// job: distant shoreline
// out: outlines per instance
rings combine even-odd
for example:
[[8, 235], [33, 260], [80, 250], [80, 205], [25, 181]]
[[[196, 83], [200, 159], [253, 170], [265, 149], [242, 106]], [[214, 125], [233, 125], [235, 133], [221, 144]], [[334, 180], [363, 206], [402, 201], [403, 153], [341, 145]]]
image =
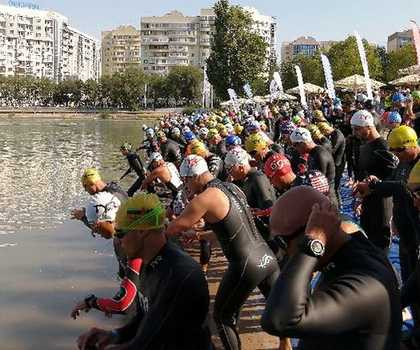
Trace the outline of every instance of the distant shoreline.
[[168, 109], [145, 111], [113, 111], [101, 110], [97, 111], [93, 110], [80, 110], [61, 108], [50, 108], [0, 108], [0, 118], [52, 118], [75, 119], [92, 118], [105, 120], [110, 119], [138, 120], [141, 119], [155, 119], [160, 118], [170, 112], [179, 111], [176, 109]]

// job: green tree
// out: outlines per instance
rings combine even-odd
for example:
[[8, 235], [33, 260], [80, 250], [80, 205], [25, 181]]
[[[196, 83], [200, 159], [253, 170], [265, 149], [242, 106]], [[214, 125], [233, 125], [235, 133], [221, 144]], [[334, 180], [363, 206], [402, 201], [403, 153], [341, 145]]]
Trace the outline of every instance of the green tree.
[[[334, 80], [339, 80], [354, 74], [359, 74], [363, 75], [363, 69], [358, 51], [356, 39], [354, 36], [349, 36], [346, 40], [336, 43], [329, 49], [328, 54], [331, 64], [334, 76]], [[379, 80], [383, 79], [383, 68], [380, 57], [376, 48], [374, 45], [369, 45], [366, 40], [363, 40], [364, 47], [365, 49], [371, 78]]]
[[261, 79], [261, 75], [267, 72], [268, 65], [266, 52], [267, 46], [263, 38], [259, 35], [254, 33], [252, 29], [253, 22], [251, 15], [238, 6], [230, 6], [228, 0], [219, 0], [214, 7], [216, 17], [215, 22], [215, 33], [212, 39], [211, 46], [212, 51], [207, 61], [207, 74], [210, 82], [213, 86], [217, 96], [222, 99], [227, 99], [227, 88], [233, 88], [239, 95], [242, 91], [244, 86], [248, 81], [253, 87], [258, 85], [257, 80]]
[[385, 70], [385, 78], [387, 82], [391, 81], [398, 78], [398, 70], [400, 69], [407, 68], [411, 66], [416, 64], [416, 53], [415, 48], [413, 44], [407, 44], [398, 50], [388, 53], [388, 64]]
[[324, 86], [325, 80], [319, 51], [313, 56], [298, 55], [290, 61], [283, 62], [281, 67], [282, 77], [283, 84], [285, 89], [288, 89], [297, 86], [298, 83], [295, 69], [295, 65], [299, 66], [302, 72], [303, 79], [305, 83], [312, 83], [320, 86]]
[[197, 67], [191, 66], [174, 66], [170, 71], [166, 79], [167, 87], [172, 97], [179, 101], [181, 99], [185, 99], [189, 105], [190, 104], [200, 99], [201, 98], [203, 78], [203, 73], [201, 69]]

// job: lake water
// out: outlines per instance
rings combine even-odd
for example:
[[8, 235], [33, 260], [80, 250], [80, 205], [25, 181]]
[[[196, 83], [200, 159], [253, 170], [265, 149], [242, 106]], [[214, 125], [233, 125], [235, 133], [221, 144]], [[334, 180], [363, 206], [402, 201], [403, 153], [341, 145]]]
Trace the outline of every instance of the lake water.
[[[79, 181], [84, 168], [94, 166], [99, 168], [105, 180], [117, 180], [127, 168], [127, 162], [118, 149], [124, 140], [138, 145], [142, 136], [140, 121], [95, 120], [91, 119], [70, 120], [54, 119], [0, 119], [0, 329], [1, 349], [72, 349], [79, 334], [96, 324], [111, 327], [118, 323], [118, 317], [110, 320], [95, 311], [85, 314], [77, 321], [70, 319], [69, 314], [75, 302], [92, 293], [103, 296], [112, 296], [119, 286], [116, 278], [116, 265], [111, 244], [100, 238], [93, 238], [85, 227], [79, 223], [68, 219], [72, 208], [80, 207], [88, 199]], [[121, 184], [126, 190], [134, 179], [128, 177]]]

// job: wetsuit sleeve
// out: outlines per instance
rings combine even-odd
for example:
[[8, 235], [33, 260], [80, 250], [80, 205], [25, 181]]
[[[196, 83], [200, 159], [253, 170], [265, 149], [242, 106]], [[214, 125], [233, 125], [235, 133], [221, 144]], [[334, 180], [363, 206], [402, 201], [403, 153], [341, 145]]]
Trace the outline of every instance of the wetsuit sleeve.
[[326, 287], [316, 291], [311, 295], [309, 287], [314, 269], [318, 259], [299, 252], [289, 261], [276, 283], [270, 294], [265, 311], [262, 318], [262, 326], [265, 331], [273, 335], [300, 338], [310, 336], [317, 336], [339, 334], [354, 329], [359, 329], [370, 323], [369, 318], [381, 318], [386, 309], [386, 305], [389, 305], [389, 299], [385, 289], [378, 281], [367, 275], [353, 274], [344, 275], [338, 278]]
[[382, 197], [386, 197], [395, 196], [399, 197], [403, 196], [406, 191], [406, 186], [403, 182], [399, 181], [379, 181], [374, 184], [370, 185], [371, 189], [377, 194]]
[[[201, 292], [207, 288], [197, 288], [198, 279], [201, 271], [192, 271], [181, 280], [175, 277], [174, 272], [165, 277], [165, 283], [159, 286], [159, 294], [154, 301], [153, 305], [149, 305], [149, 309], [139, 324], [134, 338], [129, 342], [122, 345], [119, 350], [135, 350], [139, 349], [146, 350], [154, 350], [153, 346], [159, 345], [159, 340], [164, 339], [166, 343], [174, 334], [174, 330], [180, 327], [192, 328], [196, 328], [196, 323], [193, 327], [192, 323], [197, 321], [188, 314], [192, 312], [197, 312], [197, 300], [202, 300]], [[119, 335], [124, 337], [126, 330], [133, 330], [131, 323], [127, 329], [123, 328], [118, 330]], [[191, 334], [192, 337], [198, 336]], [[189, 307], [196, 310], [190, 310]]]
[[314, 169], [309, 169], [312, 170], [318, 170], [323, 174], [327, 176], [328, 168], [328, 160], [326, 156], [328, 154], [325, 152], [321, 153], [317, 152], [314, 156], [316, 163], [316, 168]]
[[93, 306], [97, 309], [106, 313], [116, 314], [117, 313], [122, 313], [130, 307], [134, 301], [136, 297], [137, 293], [137, 288], [139, 276], [142, 264], [142, 259], [133, 259], [128, 262], [128, 265], [126, 271], [126, 276], [121, 283], [120, 290], [115, 297], [111, 298], [98, 298]]
[[260, 175], [255, 178], [255, 182], [253, 187], [254, 195], [256, 199], [257, 204], [257, 208], [261, 209], [265, 209], [269, 208], [273, 206], [275, 200], [274, 196], [274, 192], [271, 184], [266, 176]]

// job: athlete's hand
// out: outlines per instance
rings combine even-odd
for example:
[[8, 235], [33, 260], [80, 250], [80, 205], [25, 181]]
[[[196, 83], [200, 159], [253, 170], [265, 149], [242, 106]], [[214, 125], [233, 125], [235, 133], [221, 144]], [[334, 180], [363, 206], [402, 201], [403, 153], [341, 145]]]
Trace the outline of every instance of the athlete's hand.
[[359, 182], [356, 186], [356, 187], [355, 191], [363, 198], [367, 196], [371, 193], [371, 191], [369, 187], [369, 183], [367, 182]]
[[84, 302], [86, 301], [82, 301], [78, 303], [77, 303], [75, 307], [74, 308], [71, 313], [71, 317], [76, 320], [79, 315], [80, 317], [80, 311], [90, 312], [90, 307]]
[[72, 209], [71, 215], [71, 219], [73, 219], [82, 220], [85, 215], [85, 213], [84, 209], [74, 209], [73, 211]]
[[340, 227], [341, 222], [337, 208], [329, 202], [325, 202], [320, 205], [317, 203], [313, 205], [311, 213], [306, 227], [305, 234], [311, 239], [316, 239], [322, 241], [326, 245], [331, 237], [336, 234]]
[[78, 338], [77, 343], [79, 350], [87, 350], [92, 347], [99, 349], [105, 349], [106, 346], [111, 344], [113, 337], [111, 332], [102, 329], [96, 328], [91, 328], [87, 333], [83, 334]]
[[186, 244], [190, 244], [196, 240], [199, 240], [199, 235], [196, 231], [190, 230], [189, 231], [183, 232], [182, 235], [183, 239]]

